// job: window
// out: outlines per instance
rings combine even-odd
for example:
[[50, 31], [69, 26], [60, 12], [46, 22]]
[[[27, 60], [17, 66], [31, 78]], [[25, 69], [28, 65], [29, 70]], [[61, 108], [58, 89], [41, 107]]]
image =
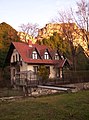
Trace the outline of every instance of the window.
[[36, 75], [38, 71], [38, 66], [33, 66], [34, 72]]
[[21, 61], [21, 58], [19, 54], [19, 61]]
[[32, 56], [33, 59], [37, 59], [37, 52], [35, 51], [33, 51]]
[[13, 62], [15, 62], [15, 56], [13, 54]]
[[57, 76], [59, 79], [60, 74], [59, 76], [60, 70], [59, 68], [56, 68], [56, 78]]
[[59, 56], [57, 52], [55, 55], [55, 60], [59, 60]]
[[13, 74], [12, 72], [14, 78], [15, 76], [15, 69], [13, 69]]
[[61, 58], [64, 59], [63, 55], [61, 55]]
[[16, 61], [18, 61], [17, 54], [16, 55]]
[[48, 72], [49, 75], [50, 73], [50, 66], [46, 66], [46, 68]]
[[49, 55], [47, 51], [44, 53], [44, 59], [49, 59]]

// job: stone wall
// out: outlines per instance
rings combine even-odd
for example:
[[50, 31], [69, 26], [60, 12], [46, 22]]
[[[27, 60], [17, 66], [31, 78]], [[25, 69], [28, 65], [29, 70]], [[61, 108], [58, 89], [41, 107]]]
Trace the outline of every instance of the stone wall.
[[34, 90], [34, 88], [31, 90], [32, 94], [30, 95], [34, 96], [34, 95], [38, 96], [45, 95], [53, 94], [58, 92], [60, 91], [49, 89], [39, 88], [35, 88]]
[[72, 88], [71, 87], [73, 88], [72, 91], [73, 92], [77, 92], [81, 90], [85, 90], [89, 89], [89, 82], [84, 82], [86, 83], [77, 83], [73, 84], [61, 85], [64, 86]]
[[[68, 90], [58, 90], [43, 88], [36, 87], [32, 88], [28, 88], [28, 89], [29, 90], [25, 89], [24, 85], [23, 88], [22, 87], [24, 94], [28, 95], [29, 96], [37, 96], [48, 95], [58, 93], [59, 94], [63, 93], [67, 93], [71, 92], [74, 93], [72, 92], [77, 92], [81, 90], [85, 90], [89, 89], [89, 82], [85, 83], [81, 83], [71, 84], [61, 85], [61, 87], [66, 88], [71, 88]], [[59, 87], [60, 87], [60, 86], [59, 85]]]
[[31, 93], [32, 91], [32, 95], [36, 95], [40, 96], [41, 95], [45, 95], [57, 93], [71, 92], [77, 92], [81, 90], [85, 90], [89, 89], [89, 82], [87, 83], [79, 83], [73, 84], [63, 85], [63, 87], [69, 87], [70, 89], [70, 91], [62, 91], [49, 89], [39, 88], [32, 88]]

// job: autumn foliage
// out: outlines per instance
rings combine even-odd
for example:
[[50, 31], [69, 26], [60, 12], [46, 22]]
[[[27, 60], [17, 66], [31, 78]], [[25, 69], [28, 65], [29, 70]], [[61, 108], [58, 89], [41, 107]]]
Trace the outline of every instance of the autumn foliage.
[[5, 58], [10, 45], [12, 41], [19, 41], [19, 37], [17, 35], [17, 31], [14, 29], [8, 24], [4, 22], [0, 24], [0, 67], [3, 67]]

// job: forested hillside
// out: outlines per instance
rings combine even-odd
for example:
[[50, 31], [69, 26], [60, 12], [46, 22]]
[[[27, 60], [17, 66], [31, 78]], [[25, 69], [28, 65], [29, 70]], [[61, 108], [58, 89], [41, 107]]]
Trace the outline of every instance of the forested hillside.
[[5, 58], [10, 44], [12, 41], [19, 41], [19, 37], [17, 35], [17, 31], [8, 24], [4, 22], [0, 24], [0, 67], [3, 67]]
[[54, 49], [56, 49], [60, 51], [64, 56], [72, 61], [73, 65], [72, 69], [75, 70], [89, 70], [89, 59], [85, 54], [85, 52], [81, 45], [74, 46], [73, 41], [70, 41], [68, 38], [64, 40], [63, 38], [65, 37], [60, 36], [60, 33], [59, 35], [56, 31], [53, 35], [54, 36], [51, 36], [48, 38], [47, 39], [45, 38], [41, 40], [38, 40], [37, 43], [42, 44], [44, 44]]
[[[73, 41], [68, 40], [68, 37], [65, 41], [63, 38], [65, 38], [61, 35], [55, 32], [52, 37], [51, 35], [48, 39], [44, 38], [44, 39], [40, 41], [36, 41], [40, 44], [44, 44], [54, 49], [58, 49], [59, 51], [65, 55], [65, 57], [69, 58], [73, 63], [73, 68], [78, 70], [79, 69], [89, 69], [89, 58], [87, 58], [82, 47], [80, 45], [76, 46], [73, 45]], [[20, 39], [17, 34], [17, 31], [8, 24], [4, 22], [0, 24], [0, 67], [2, 68], [4, 64], [5, 58], [9, 48], [11, 42], [14, 41], [20, 41]]]

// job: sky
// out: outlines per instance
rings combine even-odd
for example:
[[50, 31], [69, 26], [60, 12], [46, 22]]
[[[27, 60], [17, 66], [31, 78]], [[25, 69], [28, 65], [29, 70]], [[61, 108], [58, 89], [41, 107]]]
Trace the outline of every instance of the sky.
[[22, 24], [32, 23], [35, 24], [35, 23], [39, 24], [40, 27], [44, 27], [47, 23], [50, 23], [52, 19], [56, 16], [57, 16], [58, 11], [64, 10], [64, 9], [66, 10], [70, 8], [70, 7], [74, 7], [76, 2], [76, 0], [0, 0], [0, 23], [5, 22], [10, 25], [15, 29], [18, 31], [19, 31], [20, 27], [18, 27]]

